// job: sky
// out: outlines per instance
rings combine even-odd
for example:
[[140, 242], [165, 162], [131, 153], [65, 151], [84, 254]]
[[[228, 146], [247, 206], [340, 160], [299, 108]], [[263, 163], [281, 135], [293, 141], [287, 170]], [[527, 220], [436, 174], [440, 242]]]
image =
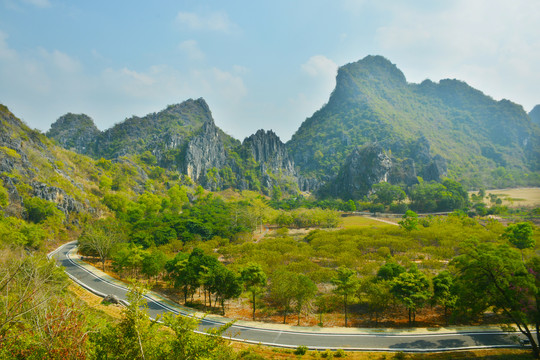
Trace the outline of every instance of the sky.
[[368, 55], [382, 55], [396, 65], [411, 83], [449, 78], [462, 80], [497, 100], [507, 99], [522, 105], [528, 113], [540, 100], [540, 0], [418, 0], [412, 1], [372, 0], [287, 0], [255, 1], [157, 0], [153, 1], [101, 0], [0, 0], [0, 102], [33, 128], [46, 132], [57, 118], [68, 112], [88, 114], [102, 131], [132, 116], [143, 116], [191, 98], [204, 98], [209, 105], [217, 126], [241, 141], [259, 129], [274, 130], [283, 141], [288, 141], [304, 120], [325, 104], [334, 87], [338, 67], [361, 59]]

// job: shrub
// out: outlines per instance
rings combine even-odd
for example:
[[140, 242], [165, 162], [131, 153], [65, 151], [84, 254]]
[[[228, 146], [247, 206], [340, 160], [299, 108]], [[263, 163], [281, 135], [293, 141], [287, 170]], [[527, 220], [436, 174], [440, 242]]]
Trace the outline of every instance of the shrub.
[[306, 346], [301, 345], [297, 347], [294, 352], [295, 355], [302, 355], [306, 354], [307, 350], [308, 350], [307, 346]]

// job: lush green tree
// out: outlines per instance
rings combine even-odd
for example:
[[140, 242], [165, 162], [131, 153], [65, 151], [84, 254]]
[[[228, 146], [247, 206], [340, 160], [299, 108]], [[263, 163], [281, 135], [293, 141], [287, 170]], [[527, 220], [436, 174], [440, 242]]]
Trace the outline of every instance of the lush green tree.
[[29, 220], [35, 223], [42, 223], [47, 219], [51, 217], [63, 218], [64, 217], [63, 213], [59, 210], [53, 202], [42, 199], [38, 197], [31, 197], [24, 200], [24, 205], [26, 209], [27, 213], [28, 220]]
[[472, 314], [479, 314], [491, 307], [495, 313], [501, 313], [508, 322], [515, 325], [529, 340], [535, 357], [540, 358], [538, 343], [540, 339], [540, 296], [539, 287], [540, 259], [534, 257], [526, 267], [517, 251], [506, 244], [498, 245], [488, 242], [479, 242], [475, 240], [469, 240], [463, 245], [462, 254], [454, 259], [451, 263], [458, 272], [455, 280], [459, 296], [457, 308]]
[[444, 309], [444, 315], [447, 319], [449, 309], [454, 309], [457, 299], [456, 291], [454, 285], [454, 279], [452, 275], [449, 271], [445, 270], [436, 275], [432, 280], [433, 288], [433, 294], [432, 301], [437, 304], [440, 304]]
[[381, 182], [372, 186], [373, 195], [372, 193], [373, 201], [376, 203], [381, 203], [387, 206], [396, 201], [400, 202], [404, 200], [406, 196], [405, 192], [400, 187], [396, 185], [392, 185], [386, 182]]
[[182, 210], [183, 206], [189, 202], [187, 195], [187, 191], [184, 185], [181, 187], [176, 184], [168, 190], [168, 194], [170, 201], [170, 210], [175, 213], [179, 213]]
[[418, 228], [418, 216], [415, 212], [411, 210], [407, 210], [405, 214], [402, 216], [402, 220], [397, 223], [404, 229], [408, 231], [417, 230]]
[[358, 278], [355, 272], [351, 269], [344, 267], [340, 267], [337, 271], [336, 276], [331, 280], [333, 285], [335, 286], [333, 292], [342, 297], [343, 301], [344, 310], [345, 318], [345, 327], [347, 327], [348, 321], [348, 305], [350, 300], [354, 295], [360, 287], [360, 283]]
[[247, 291], [251, 293], [251, 297], [253, 313], [252, 317], [255, 321], [256, 303], [257, 297], [263, 293], [267, 283], [267, 276], [259, 264], [253, 263], [249, 263], [246, 267], [242, 268], [241, 273], [241, 278]]
[[116, 270], [121, 271], [128, 270], [132, 276], [138, 273], [142, 266], [143, 257], [145, 252], [142, 247], [142, 246], [131, 243], [121, 243], [116, 245], [112, 254], [113, 266]]
[[529, 248], [533, 248], [535, 245], [535, 240], [533, 237], [533, 229], [531, 224], [526, 222], [519, 223], [513, 224], [508, 225], [504, 232], [502, 236], [506, 239], [517, 248], [521, 251], [523, 259], [523, 249]]
[[211, 291], [216, 294], [216, 301], [219, 301], [222, 308], [222, 314], [225, 315], [225, 302], [228, 300], [238, 298], [242, 292], [242, 282], [240, 276], [235, 273], [223, 265], [221, 265], [214, 268], [212, 272], [212, 284]]
[[113, 218], [108, 218], [106, 219], [102, 219], [86, 224], [82, 234], [79, 238], [79, 250], [83, 255], [92, 256], [97, 256], [100, 260], [102, 264], [102, 270], [105, 271], [105, 261], [110, 258], [113, 249], [115, 245], [127, 241], [126, 234], [125, 225]]
[[402, 273], [392, 280], [392, 286], [391, 291], [396, 297], [396, 298], [406, 306], [408, 310], [409, 324], [413, 324], [415, 321], [416, 310], [423, 305], [423, 304], [430, 296], [429, 285], [429, 281], [426, 275], [420, 272], [416, 266], [414, 266], [407, 272]]
[[386, 263], [380, 267], [377, 273], [377, 279], [386, 280], [392, 280], [397, 277], [402, 273], [406, 271], [404, 267], [394, 262], [388, 262]]
[[184, 296], [184, 303], [186, 303], [188, 297], [194, 293], [196, 288], [191, 284], [194, 283], [193, 278], [196, 278], [193, 272], [193, 268], [188, 266], [189, 258], [189, 254], [181, 252], [179, 252], [174, 258], [170, 260], [165, 264], [165, 268], [167, 272], [169, 278], [173, 284], [173, 288], [181, 290]]
[[393, 297], [390, 291], [391, 287], [391, 282], [386, 280], [382, 280], [379, 278], [368, 278], [362, 283], [361, 290], [365, 297], [365, 300], [368, 306], [368, 310], [371, 316], [373, 316], [377, 325], [380, 317], [389, 307]]
[[158, 275], [162, 273], [165, 268], [165, 264], [167, 263], [168, 259], [165, 253], [157, 248], [153, 248], [148, 252], [144, 253], [141, 265], [141, 272], [149, 277], [155, 277], [157, 282]]

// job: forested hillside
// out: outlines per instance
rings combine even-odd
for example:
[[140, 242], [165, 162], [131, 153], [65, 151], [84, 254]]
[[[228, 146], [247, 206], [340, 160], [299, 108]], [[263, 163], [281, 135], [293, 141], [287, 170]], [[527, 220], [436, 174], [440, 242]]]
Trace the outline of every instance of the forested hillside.
[[418, 159], [417, 144], [419, 139], [425, 138], [430, 146], [432, 154], [441, 156], [448, 161], [448, 176], [471, 187], [512, 186], [538, 183], [538, 153], [540, 130], [531, 121], [521, 106], [506, 100], [496, 101], [461, 81], [455, 80], [443, 80], [438, 83], [427, 80], [419, 84], [408, 83], [403, 73], [393, 64], [381, 56], [369, 56], [359, 61], [343, 66], [339, 69], [334, 90], [327, 104], [305, 121], [287, 144], [302, 174], [321, 179], [337, 173], [347, 157], [355, 147], [375, 141], [397, 159], [412, 159], [415, 163], [417, 172], [421, 177], [427, 162]]

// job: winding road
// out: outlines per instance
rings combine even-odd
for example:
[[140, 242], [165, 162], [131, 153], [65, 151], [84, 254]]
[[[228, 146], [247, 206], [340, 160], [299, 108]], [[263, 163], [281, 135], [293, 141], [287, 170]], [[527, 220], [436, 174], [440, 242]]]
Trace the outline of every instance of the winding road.
[[[490, 348], [504, 348], [519, 347], [516, 338], [517, 333], [509, 333], [496, 330], [460, 331], [446, 329], [440, 330], [429, 330], [393, 331], [381, 329], [330, 328], [284, 326], [254, 322], [237, 321], [225, 332], [225, 337], [237, 341], [281, 347], [295, 348], [301, 344], [313, 350], [336, 349], [363, 351], [385, 351], [430, 352]], [[127, 288], [125, 284], [105, 274], [93, 267], [81, 261], [76, 252], [77, 242], [69, 242], [50, 253], [49, 257], [53, 258], [61, 265], [72, 280], [88, 290], [103, 297], [111, 293], [121, 299], [126, 300]], [[154, 318], [158, 315], [167, 312], [189, 316], [194, 316], [194, 311], [173, 303], [150, 291], [146, 296], [150, 316]], [[207, 316], [200, 321], [199, 331], [203, 333], [210, 328], [216, 328], [231, 320], [217, 316]]]

